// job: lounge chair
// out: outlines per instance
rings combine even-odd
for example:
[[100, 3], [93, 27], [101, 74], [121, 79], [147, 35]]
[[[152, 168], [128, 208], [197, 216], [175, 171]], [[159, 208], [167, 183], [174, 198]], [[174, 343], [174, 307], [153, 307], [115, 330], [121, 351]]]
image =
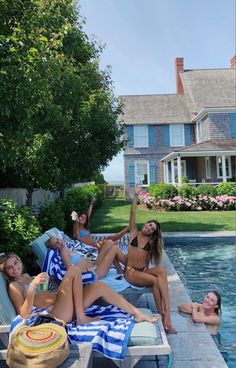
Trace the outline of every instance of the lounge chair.
[[[0, 367], [2, 367], [1, 362], [6, 360], [7, 349], [8, 341], [8, 335], [10, 328], [10, 324], [11, 322], [17, 314], [13, 305], [12, 304], [7, 291], [6, 282], [1, 273], [0, 274], [0, 288], [1, 292], [0, 305], [0, 361]], [[70, 347], [70, 354], [66, 361], [59, 368], [92, 368], [92, 345], [89, 343], [79, 344], [79, 346], [73, 343]]]
[[[117, 366], [125, 368], [133, 368], [138, 361], [144, 356], [148, 356], [153, 355], [157, 356], [160, 355], [168, 355], [168, 368], [171, 367], [171, 349], [168, 343], [167, 339], [161, 320], [159, 320], [155, 325], [145, 322], [140, 323], [135, 325], [132, 331], [128, 345], [126, 356], [125, 360], [121, 362], [114, 360], [114, 362]], [[30, 244], [30, 246], [33, 250], [38, 258], [38, 264], [42, 268], [43, 260], [46, 254], [46, 247], [44, 243], [50, 236], [59, 234], [59, 230], [56, 228], [52, 228], [39, 237]], [[128, 241], [127, 234], [119, 240], [120, 245], [121, 244]], [[93, 235], [97, 241], [104, 236], [100, 234]], [[102, 357], [99, 353], [93, 352], [93, 356]], [[153, 313], [148, 309], [143, 309], [147, 313]], [[149, 288], [145, 288], [145, 293], [149, 292]], [[133, 299], [131, 303], [135, 304]], [[132, 291], [132, 295], [136, 295]], [[141, 295], [139, 290], [139, 296]], [[127, 295], [123, 294], [127, 297]]]

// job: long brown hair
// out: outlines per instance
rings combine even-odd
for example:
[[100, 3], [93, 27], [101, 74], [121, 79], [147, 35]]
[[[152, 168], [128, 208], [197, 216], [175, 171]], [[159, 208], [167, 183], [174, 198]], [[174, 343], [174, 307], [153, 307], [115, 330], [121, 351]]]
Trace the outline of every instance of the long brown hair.
[[8, 282], [10, 282], [14, 280], [13, 278], [9, 277], [5, 269], [6, 261], [11, 258], [16, 258], [23, 266], [23, 264], [19, 256], [12, 252], [10, 252], [5, 254], [1, 256], [0, 257], [0, 271]]
[[146, 223], [151, 223], [152, 221], [155, 225], [156, 223], [156, 230], [151, 234], [150, 238], [152, 242], [151, 257], [151, 261], [157, 263], [155, 264], [159, 264], [161, 260], [163, 251], [164, 244], [161, 230], [161, 226], [159, 222], [155, 220], [151, 220]]

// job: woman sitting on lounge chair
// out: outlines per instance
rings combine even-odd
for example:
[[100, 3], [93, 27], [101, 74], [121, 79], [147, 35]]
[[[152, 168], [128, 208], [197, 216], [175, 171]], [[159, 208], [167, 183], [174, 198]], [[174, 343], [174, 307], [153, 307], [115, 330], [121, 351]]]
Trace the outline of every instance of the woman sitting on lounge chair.
[[[47, 240], [45, 244], [49, 249], [58, 250], [60, 256], [67, 270], [72, 264], [76, 263], [80, 268], [82, 272], [91, 271], [95, 273], [98, 280], [106, 276], [115, 260], [125, 265], [126, 263], [126, 256], [122, 252], [116, 244], [111, 247], [106, 247], [106, 245], [101, 249], [95, 261], [91, 261], [85, 258], [82, 253], [76, 252], [71, 252], [67, 247], [63, 241], [55, 236], [53, 236]], [[116, 268], [119, 273], [124, 273], [119, 264]]]
[[220, 322], [221, 306], [221, 297], [218, 292], [214, 290], [215, 291], [209, 291], [203, 300], [202, 304], [197, 303], [187, 304], [182, 304], [178, 305], [178, 310], [182, 312], [187, 313], [192, 315], [192, 320], [195, 322], [200, 322], [205, 323], [211, 335], [215, 335], [217, 334]]
[[[163, 318], [163, 324], [166, 332], [171, 333], [176, 333], [176, 330], [171, 326], [167, 276], [165, 270], [159, 266], [162, 258], [163, 242], [160, 224], [154, 220], [149, 221], [143, 225], [141, 231], [138, 232], [135, 217], [137, 202], [137, 197], [141, 188], [136, 186], [131, 208], [129, 225], [130, 227], [130, 241], [128, 249], [127, 265], [125, 271], [125, 279], [131, 284], [138, 286], [150, 286], [152, 289], [157, 309]], [[149, 268], [149, 262], [152, 261], [156, 266]]]
[[77, 324], [89, 323], [99, 318], [91, 318], [86, 316], [85, 311], [97, 298], [103, 297], [107, 302], [120, 308], [134, 316], [136, 322], [145, 321], [154, 322], [158, 319], [146, 315], [129, 303], [121, 296], [115, 292], [109, 287], [101, 282], [97, 282], [84, 288], [82, 286], [80, 269], [76, 266], [71, 266], [66, 273], [60, 286], [57, 292], [45, 291], [40, 290], [40, 285], [48, 281], [48, 274], [43, 272], [32, 278], [29, 274], [23, 272], [23, 265], [21, 260], [15, 253], [10, 253], [0, 257], [0, 271], [4, 273], [9, 282], [8, 289], [9, 295], [18, 313], [24, 318], [28, 317], [32, 312], [33, 306], [41, 308], [47, 309], [50, 314], [57, 318], [63, 319], [67, 323], [71, 322], [75, 317]]

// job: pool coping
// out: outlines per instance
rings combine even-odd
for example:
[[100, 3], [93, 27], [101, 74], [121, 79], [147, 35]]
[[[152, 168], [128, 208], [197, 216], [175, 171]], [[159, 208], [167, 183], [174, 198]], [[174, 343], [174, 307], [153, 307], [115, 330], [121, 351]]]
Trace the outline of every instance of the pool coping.
[[[174, 267], [164, 250], [163, 264], [168, 276], [169, 294], [172, 324], [177, 329], [177, 334], [167, 334], [168, 341], [171, 347], [173, 356], [173, 361], [172, 368], [228, 368], [228, 367], [213, 339], [207, 329], [204, 323], [193, 323], [191, 316], [178, 311], [178, 304], [185, 303], [192, 303], [191, 299], [183, 283], [180, 279]], [[166, 245], [172, 244], [177, 241], [183, 244], [190, 241], [194, 245], [194, 240], [199, 243], [199, 241], [216, 241], [221, 242], [221, 240], [236, 243], [236, 232], [232, 231], [219, 231], [215, 232], [164, 232], [163, 236]], [[157, 366], [155, 359], [150, 356], [150, 360], [143, 359], [137, 364], [137, 368], [153, 368]], [[146, 307], [150, 308], [154, 312], [156, 312], [156, 306], [152, 294], [149, 293]], [[167, 363], [166, 359], [162, 357], [158, 357], [158, 368], [167, 368]], [[105, 366], [108, 368], [112, 367], [109, 363]], [[100, 364], [95, 367], [100, 368]], [[106, 236], [109, 234], [101, 234]]]

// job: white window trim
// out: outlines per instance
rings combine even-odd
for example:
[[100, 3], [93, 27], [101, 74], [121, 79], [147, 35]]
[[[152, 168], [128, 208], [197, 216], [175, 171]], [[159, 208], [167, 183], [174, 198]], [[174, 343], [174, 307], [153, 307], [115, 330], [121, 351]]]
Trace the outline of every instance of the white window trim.
[[[229, 165], [229, 175], [226, 175], [226, 178], [232, 178], [232, 169], [231, 160], [231, 156], [225, 156], [225, 159], [228, 159]], [[223, 156], [217, 156], [216, 159], [217, 175], [217, 179], [221, 179], [223, 178], [223, 174], [222, 176], [220, 176], [219, 171], [219, 163], [218, 159], [222, 157]]]
[[[148, 125], [134, 125], [134, 147], [139, 148], [141, 148], [145, 147], [144, 148], [148, 147]], [[136, 144], [136, 129], [139, 127], [144, 127], [146, 130], [146, 145], [144, 145], [140, 146]]]
[[205, 163], [206, 175], [206, 179], [211, 179], [211, 168], [210, 157], [208, 156], [209, 157], [205, 157]]
[[[173, 147], [181, 147], [185, 146], [185, 137], [184, 124], [170, 124], [170, 146]], [[182, 130], [182, 140], [183, 144], [179, 145], [173, 145], [172, 138], [172, 127], [175, 126], [181, 126]]]
[[150, 172], [149, 161], [147, 160], [137, 160], [139, 161], [134, 161], [135, 167], [135, 184], [141, 184], [137, 182], [137, 164], [141, 163], [142, 164], [147, 164], [147, 169], [148, 183], [146, 184], [142, 184], [141, 183], [142, 187], [146, 187], [150, 186]]

